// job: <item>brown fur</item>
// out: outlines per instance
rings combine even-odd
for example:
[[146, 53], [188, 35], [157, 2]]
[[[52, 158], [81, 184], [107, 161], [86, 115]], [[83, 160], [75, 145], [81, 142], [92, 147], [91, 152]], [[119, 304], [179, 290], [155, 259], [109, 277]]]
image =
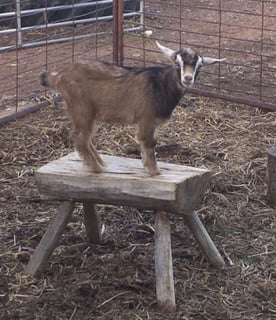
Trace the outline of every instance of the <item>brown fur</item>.
[[[176, 104], [184, 93], [179, 83], [176, 68], [171, 66], [166, 68], [156, 67], [154, 72], [149, 69], [133, 69], [114, 66], [95, 61], [90, 64], [86, 64], [76, 63], [64, 68], [60, 73], [51, 73], [45, 72], [41, 74], [40, 79], [41, 84], [46, 87], [55, 89], [62, 93], [72, 120], [73, 126], [73, 138], [76, 148], [87, 165], [95, 172], [101, 172], [104, 164], [101, 158], [92, 144], [91, 140], [95, 127], [96, 120], [102, 121], [124, 124], [137, 124], [138, 130], [137, 137], [141, 147], [141, 154], [144, 166], [148, 171], [150, 175], [156, 175], [160, 173], [156, 162], [154, 149], [156, 142], [154, 138], [154, 133], [157, 126], [167, 120]], [[170, 104], [170, 110], [166, 111], [168, 115], [163, 116], [164, 109], [168, 108], [163, 101], [162, 95], [165, 94], [162, 86], [168, 86], [161, 77], [168, 78], [166, 82], [173, 82], [170, 94], [173, 100]], [[159, 81], [162, 83], [159, 92], [155, 87], [159, 87]], [[154, 78], [155, 86], [151, 83]], [[163, 109], [159, 110], [163, 102]], [[160, 81], [158, 75], [160, 72]]]

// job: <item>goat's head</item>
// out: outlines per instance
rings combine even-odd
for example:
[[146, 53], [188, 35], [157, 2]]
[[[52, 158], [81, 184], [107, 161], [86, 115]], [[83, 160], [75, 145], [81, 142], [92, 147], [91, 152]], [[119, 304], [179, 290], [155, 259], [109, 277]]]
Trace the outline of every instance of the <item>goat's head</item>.
[[166, 57], [170, 59], [180, 70], [180, 79], [181, 85], [185, 88], [191, 87], [194, 83], [201, 67], [205, 65], [208, 65], [224, 61], [226, 59], [219, 59], [207, 57], [202, 56], [195, 52], [190, 48], [184, 49], [178, 50], [180, 51], [175, 51], [169, 48], [163, 46], [158, 42], [156, 40], [156, 44]]

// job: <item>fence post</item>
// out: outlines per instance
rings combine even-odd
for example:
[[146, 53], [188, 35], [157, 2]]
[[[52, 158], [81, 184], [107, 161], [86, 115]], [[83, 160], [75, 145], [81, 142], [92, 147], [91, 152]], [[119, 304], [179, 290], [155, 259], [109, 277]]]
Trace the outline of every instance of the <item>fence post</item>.
[[113, 0], [113, 27], [112, 25], [113, 33], [113, 62], [117, 64], [122, 64], [123, 62], [123, 21], [124, 1], [122, 0]]
[[16, 12], [17, 26], [16, 30], [17, 34], [17, 46], [20, 47], [22, 46], [22, 38], [21, 21], [21, 9], [20, 0], [16, 0]]

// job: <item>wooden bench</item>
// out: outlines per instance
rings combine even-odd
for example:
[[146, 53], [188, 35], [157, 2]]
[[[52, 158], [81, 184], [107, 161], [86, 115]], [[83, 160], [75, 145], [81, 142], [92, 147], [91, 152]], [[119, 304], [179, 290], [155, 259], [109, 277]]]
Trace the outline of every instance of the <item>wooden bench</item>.
[[42, 198], [63, 201], [57, 213], [40, 242], [26, 267], [25, 272], [30, 275], [37, 276], [42, 272], [64, 229], [72, 214], [75, 202], [83, 202], [84, 222], [88, 238], [91, 243], [99, 243], [101, 239], [101, 229], [96, 203], [118, 205], [125, 205], [143, 209], [151, 209], [155, 214], [155, 261], [157, 302], [163, 308], [170, 310], [175, 309], [175, 300], [171, 246], [171, 242], [169, 214], [181, 214], [202, 250], [213, 265], [217, 267], [224, 267], [224, 261], [197, 215], [194, 211], [207, 187], [211, 176], [208, 170], [160, 162], [161, 176], [149, 177], [142, 166], [141, 160], [103, 155], [103, 159], [106, 165], [104, 173], [98, 174], [93, 174], [84, 166], [77, 153], [73, 152], [38, 169], [36, 173], [36, 182]]

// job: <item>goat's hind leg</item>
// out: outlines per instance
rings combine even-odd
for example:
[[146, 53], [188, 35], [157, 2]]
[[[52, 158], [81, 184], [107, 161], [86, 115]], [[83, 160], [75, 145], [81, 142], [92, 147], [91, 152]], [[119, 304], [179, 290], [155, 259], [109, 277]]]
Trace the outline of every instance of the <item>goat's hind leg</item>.
[[158, 167], [155, 155], [155, 149], [156, 141], [154, 137], [155, 127], [149, 127], [148, 128], [146, 124], [139, 124], [138, 129], [138, 133], [137, 137], [140, 144], [141, 150], [141, 155], [144, 167], [146, 168], [151, 176], [159, 175], [160, 171]]
[[93, 129], [93, 123], [92, 125], [91, 123], [89, 127], [85, 126], [87, 127], [82, 126], [81, 129], [78, 129], [75, 123], [75, 128], [73, 136], [75, 146], [80, 155], [87, 166], [92, 169], [93, 172], [98, 173], [102, 172], [103, 170], [103, 162], [98, 153], [92, 144], [91, 137]]

